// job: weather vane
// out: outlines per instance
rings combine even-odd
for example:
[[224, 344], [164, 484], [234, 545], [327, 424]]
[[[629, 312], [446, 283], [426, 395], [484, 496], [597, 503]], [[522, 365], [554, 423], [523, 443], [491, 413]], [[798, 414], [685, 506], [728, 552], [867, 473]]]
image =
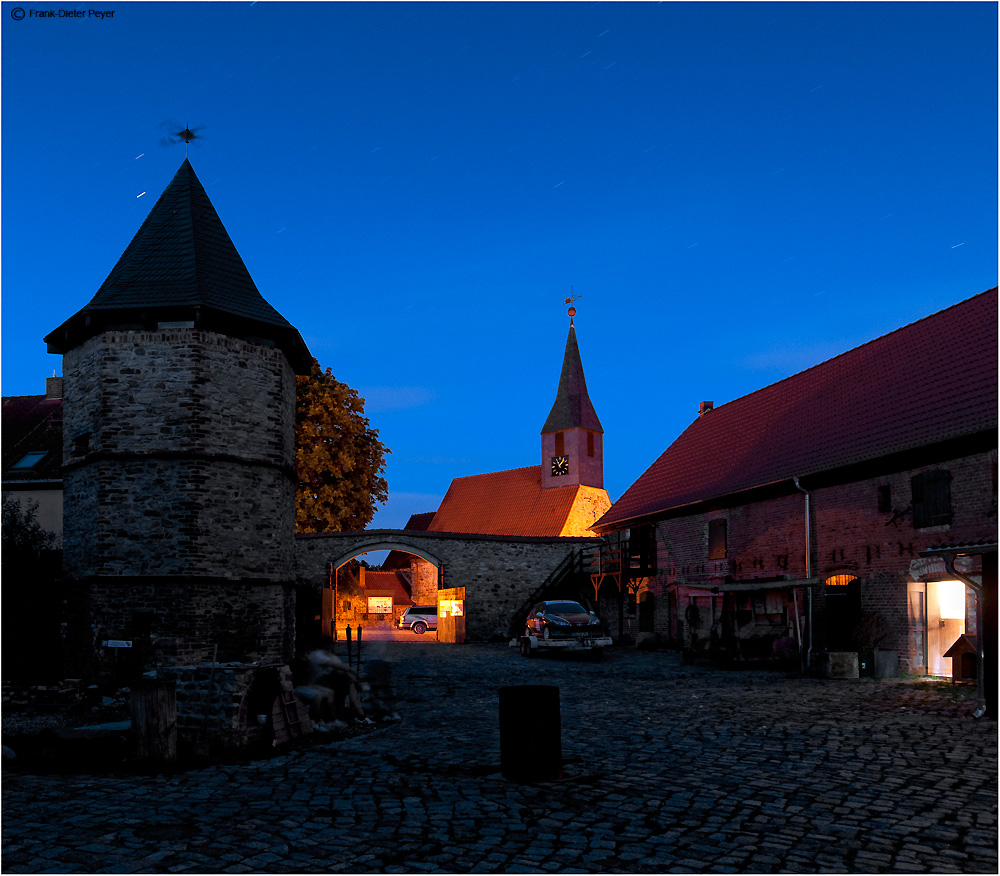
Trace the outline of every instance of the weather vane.
[[571, 319], [576, 313], [576, 309], [572, 306], [575, 301], [583, 296], [572, 294], [574, 287], [571, 286], [571, 295], [563, 300], [565, 305], [570, 305], [568, 313]]
[[168, 136], [161, 139], [161, 145], [172, 145], [183, 141], [185, 145], [185, 158], [188, 158], [188, 144], [193, 140], [202, 138], [196, 132], [203, 130], [204, 126], [198, 126], [192, 129], [186, 122], [183, 130], [176, 130], [179, 126], [178, 122], [169, 121], [164, 123], [160, 126], [169, 130]]

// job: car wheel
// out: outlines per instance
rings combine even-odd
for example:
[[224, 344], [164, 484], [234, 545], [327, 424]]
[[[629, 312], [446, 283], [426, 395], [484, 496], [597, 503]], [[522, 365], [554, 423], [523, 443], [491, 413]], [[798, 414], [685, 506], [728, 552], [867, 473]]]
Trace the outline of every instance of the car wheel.
[[550, 631], [548, 627], [546, 626], [543, 630], [543, 637], [546, 641], [550, 639]]
[[421, 622], [417, 622], [412, 626], [412, 630], [417, 634], [422, 634], [426, 631], [427, 627], [425, 623]]

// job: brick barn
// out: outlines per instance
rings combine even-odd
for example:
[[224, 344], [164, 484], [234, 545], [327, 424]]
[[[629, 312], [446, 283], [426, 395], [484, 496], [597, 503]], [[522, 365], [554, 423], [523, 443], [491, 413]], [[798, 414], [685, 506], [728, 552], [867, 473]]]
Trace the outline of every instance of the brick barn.
[[[597, 533], [655, 545], [655, 556], [636, 588], [641, 627], [691, 654], [743, 661], [784, 659], [813, 667], [828, 651], [860, 652], [863, 673], [877, 650], [880, 674], [952, 675], [948, 651], [963, 634], [977, 635], [975, 587], [986, 586], [986, 646], [995, 656], [997, 503], [997, 292], [994, 288], [786, 379], [718, 407], [703, 401], [696, 419], [594, 525]], [[923, 555], [944, 544], [961, 556], [955, 568]]]

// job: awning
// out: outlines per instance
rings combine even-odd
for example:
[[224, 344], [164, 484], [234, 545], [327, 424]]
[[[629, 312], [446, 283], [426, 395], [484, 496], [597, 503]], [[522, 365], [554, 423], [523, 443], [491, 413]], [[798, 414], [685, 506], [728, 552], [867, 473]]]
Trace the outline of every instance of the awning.
[[675, 586], [709, 591], [718, 593], [725, 592], [746, 592], [819, 586], [823, 583], [822, 579], [814, 577], [806, 579], [763, 581], [738, 581], [714, 583], [693, 583], [675, 584]]

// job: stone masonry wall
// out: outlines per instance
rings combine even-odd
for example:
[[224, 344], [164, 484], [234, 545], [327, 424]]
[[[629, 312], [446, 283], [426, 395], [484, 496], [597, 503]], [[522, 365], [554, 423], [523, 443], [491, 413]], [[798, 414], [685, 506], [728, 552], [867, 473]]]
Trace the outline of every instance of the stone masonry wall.
[[[906, 594], [910, 563], [923, 550], [939, 544], [995, 540], [997, 523], [996, 454], [982, 453], [899, 472], [810, 491], [813, 558], [811, 575], [823, 579], [839, 574], [852, 574], [861, 580], [861, 611], [879, 610], [892, 629], [894, 642], [888, 647], [899, 652], [902, 669], [908, 669], [914, 656], [909, 637]], [[766, 501], [657, 522], [658, 573], [648, 584], [656, 599], [655, 631], [669, 636], [667, 606], [669, 585], [722, 583], [728, 576], [740, 581], [778, 577], [800, 579], [805, 577], [804, 495], [795, 493]], [[915, 529], [911, 512], [897, 516], [894, 511], [904, 511], [911, 503], [911, 476], [936, 468], [951, 471], [952, 523], [946, 525]], [[720, 519], [727, 520], [728, 549], [726, 559], [708, 560], [708, 522]], [[813, 588], [815, 646], [822, 647], [825, 637], [823, 587]], [[893, 512], [878, 511], [878, 488], [889, 488]], [[976, 564], [973, 575], [981, 572]]]
[[[80, 583], [88, 592], [88, 601], [79, 604], [73, 622], [81, 624], [85, 613], [91, 641], [97, 642], [97, 674], [114, 672], [116, 663], [127, 662], [133, 676], [155, 667], [199, 664], [216, 658], [219, 662], [270, 663], [290, 661], [294, 656], [294, 587], [289, 583], [239, 582], [224, 579], [134, 578], [101, 578]], [[132, 648], [116, 653], [100, 644], [106, 640], [131, 640]]]
[[328, 563], [351, 548], [352, 541], [360, 545], [378, 538], [388, 541], [387, 534], [399, 538], [394, 547], [405, 551], [408, 544], [417, 546], [438, 559], [442, 568], [442, 588], [466, 587], [466, 636], [468, 641], [482, 641], [498, 637], [505, 638], [511, 618], [521, 610], [525, 601], [571, 551], [577, 550], [591, 539], [506, 539], [484, 536], [383, 530], [366, 533], [336, 533], [320, 536], [300, 537], [296, 539], [298, 579], [304, 585], [321, 588], [327, 580]]
[[281, 350], [201, 330], [109, 331], [85, 342], [64, 356], [65, 556], [66, 571], [77, 578], [98, 575], [195, 575], [287, 581], [293, 577], [294, 493], [294, 375]]

